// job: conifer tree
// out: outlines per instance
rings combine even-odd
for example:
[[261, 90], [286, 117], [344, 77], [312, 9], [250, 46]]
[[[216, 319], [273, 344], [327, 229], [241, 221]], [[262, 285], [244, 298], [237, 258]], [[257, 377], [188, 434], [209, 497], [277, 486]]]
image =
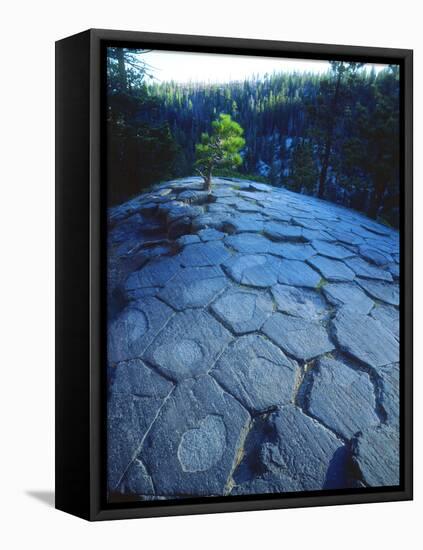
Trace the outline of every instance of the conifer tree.
[[210, 134], [204, 132], [201, 136], [201, 141], [196, 146], [196, 160], [195, 164], [197, 171], [204, 180], [204, 187], [210, 194], [212, 182], [212, 173], [215, 168], [220, 167], [225, 167], [234, 168], [242, 164], [242, 158], [239, 152], [244, 147], [245, 143], [243, 136], [244, 131], [240, 125], [232, 120], [231, 116], [227, 114], [220, 114], [219, 118], [212, 122], [212, 130]]
[[300, 192], [305, 192], [312, 194], [315, 188], [318, 177], [318, 172], [316, 164], [313, 158], [313, 150], [310, 141], [300, 140], [294, 148], [292, 155], [291, 172], [289, 179], [289, 186], [292, 190]]

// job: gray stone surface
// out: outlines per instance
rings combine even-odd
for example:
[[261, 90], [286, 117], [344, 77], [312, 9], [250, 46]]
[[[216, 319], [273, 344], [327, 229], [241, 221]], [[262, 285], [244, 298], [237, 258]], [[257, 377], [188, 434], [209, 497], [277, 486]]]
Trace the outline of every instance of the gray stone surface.
[[262, 292], [255, 292], [242, 289], [231, 289], [216, 300], [211, 307], [218, 318], [236, 334], [242, 334], [259, 330], [263, 323], [273, 312], [273, 303], [269, 295]]
[[[158, 500], [191, 497], [348, 488], [392, 482], [398, 444], [399, 407], [399, 241], [398, 232], [343, 207], [284, 189], [236, 178], [213, 178], [212, 193], [205, 192], [200, 177], [190, 177], [163, 183], [108, 212], [108, 435], [108, 484], [111, 500]], [[360, 467], [351, 468], [353, 458]]]
[[311, 288], [315, 288], [319, 285], [321, 278], [318, 272], [313, 269], [304, 262], [295, 260], [282, 260], [278, 266], [278, 275], [277, 279], [280, 283], [288, 285]]
[[314, 240], [311, 244], [318, 254], [334, 259], [342, 260], [343, 259], [350, 258], [355, 255], [352, 251], [340, 245], [327, 242], [323, 240]]
[[237, 255], [232, 258], [223, 264], [224, 269], [233, 280], [239, 284], [264, 288], [272, 286], [277, 283], [281, 265], [281, 261], [274, 257], [269, 255], [249, 254]]
[[249, 233], [245, 234], [238, 234], [229, 236], [225, 238], [225, 243], [231, 248], [238, 252], [246, 254], [262, 254], [269, 253], [274, 249], [274, 244], [268, 239], [260, 234]]
[[168, 225], [177, 220], [183, 218], [192, 218], [198, 215], [203, 213], [203, 209], [198, 206], [193, 206], [189, 204], [185, 204], [184, 202], [169, 201], [171, 202], [159, 206], [158, 213], [160, 215], [165, 215], [167, 220]]
[[269, 416], [268, 423], [268, 430], [272, 432], [272, 440], [263, 443], [258, 454], [263, 469], [257, 478], [238, 484], [232, 494], [247, 494], [251, 492], [264, 493], [316, 490], [328, 486], [331, 476], [331, 469], [337, 460], [337, 455], [342, 452], [343, 446], [342, 442], [315, 420], [306, 415], [296, 406], [290, 404], [280, 408]]
[[301, 317], [308, 320], [319, 320], [323, 318], [327, 315], [327, 303], [320, 293], [313, 290], [305, 289], [279, 284], [272, 287], [271, 291], [277, 305], [277, 309], [281, 312], [296, 317]]
[[336, 306], [345, 308], [359, 313], [368, 314], [374, 306], [374, 302], [368, 297], [360, 287], [353, 283], [333, 283], [322, 286], [322, 290], [325, 296], [330, 303]]
[[370, 220], [365, 220], [367, 221], [362, 221], [360, 224], [363, 228], [372, 233], [374, 233], [377, 235], [385, 236], [389, 236], [393, 234], [394, 232], [387, 227], [383, 227], [381, 224], [374, 222]]
[[370, 247], [367, 245], [361, 245], [359, 248], [360, 255], [365, 259], [374, 264], [378, 266], [383, 266], [387, 264], [392, 261], [392, 257], [389, 253], [382, 252], [376, 248]]
[[218, 240], [222, 240], [225, 236], [225, 234], [212, 228], [208, 228], [210, 229], [204, 229], [198, 232], [198, 235], [203, 242], [213, 241]]
[[139, 357], [156, 336], [170, 318], [173, 312], [169, 307], [153, 297], [147, 297], [144, 299], [140, 299], [133, 302], [115, 319], [109, 323], [108, 330], [108, 362], [115, 363]]
[[181, 311], [190, 308], [197, 308], [206, 306], [220, 293], [227, 287], [228, 281], [221, 269], [219, 267], [210, 266], [206, 267], [197, 267], [181, 269], [166, 285], [157, 295], [162, 300], [174, 308]]
[[382, 304], [378, 304], [371, 312], [371, 316], [378, 321], [387, 329], [399, 340], [399, 332], [400, 328], [399, 323], [399, 311], [396, 307]]
[[115, 379], [111, 387], [111, 395], [108, 402], [107, 414], [108, 422], [108, 483], [110, 490], [117, 490], [121, 479], [129, 465], [134, 458], [141, 443], [164, 401], [172, 390], [173, 384], [145, 366], [140, 360], [121, 363], [116, 367]]
[[364, 483], [370, 487], [389, 486], [394, 486], [399, 485], [399, 473], [400, 469], [399, 448], [399, 437], [397, 429], [389, 426], [381, 426], [366, 429], [353, 440], [352, 445], [353, 458], [358, 467], [361, 472]]
[[312, 381], [312, 387], [309, 395], [307, 411], [326, 426], [336, 433], [347, 439], [366, 427], [380, 424], [376, 411], [376, 403], [374, 387], [367, 373], [356, 370], [339, 361], [328, 358], [321, 358], [311, 373]]
[[167, 377], [177, 381], [207, 372], [212, 368], [217, 358], [232, 338], [228, 330], [206, 311], [202, 310], [192, 310], [188, 309], [173, 316], [146, 351], [142, 357]]
[[400, 268], [398, 263], [390, 263], [387, 267], [388, 270], [391, 274], [394, 280], [398, 280], [400, 276]]
[[391, 283], [386, 283], [382, 281], [376, 281], [365, 279], [357, 278], [356, 281], [366, 292], [368, 294], [373, 298], [392, 305], [399, 306], [399, 285]]
[[158, 258], [149, 262], [146, 266], [128, 276], [125, 286], [126, 290], [134, 290], [138, 288], [149, 287], [158, 287], [163, 286], [175, 275], [179, 268], [179, 263], [172, 257], [169, 258], [165, 257], [163, 258]]
[[222, 263], [230, 257], [230, 253], [220, 241], [212, 241], [212, 242], [188, 244], [179, 255], [178, 259], [183, 266], [188, 267], [209, 266], [218, 265]]
[[325, 353], [332, 351], [334, 347], [328, 336], [326, 329], [319, 323], [306, 320], [279, 313], [276, 313], [265, 322], [262, 328], [262, 332], [283, 349], [288, 354], [300, 360], [306, 361]]
[[273, 246], [270, 251], [271, 253], [282, 257], [286, 259], [293, 260], [306, 260], [316, 254], [315, 249], [308, 244], [296, 243], [292, 243], [289, 242], [285, 243], [273, 243]]
[[396, 364], [392, 364], [380, 369], [379, 373], [380, 377], [379, 381], [378, 394], [380, 399], [380, 403], [386, 415], [386, 421], [390, 426], [398, 427], [400, 418], [400, 366], [397, 362]]
[[267, 203], [259, 203], [262, 204], [265, 208], [265, 212], [266, 216], [275, 221], [284, 222], [290, 222], [291, 220], [291, 216], [290, 214], [285, 212], [279, 208], [269, 207], [268, 208]]
[[223, 391], [210, 376], [205, 375], [195, 379], [185, 380], [177, 386], [163, 407], [160, 416], [151, 428], [139, 455], [153, 479], [156, 492], [160, 495], [203, 495], [207, 496], [225, 494], [237, 453], [246, 436], [250, 418], [246, 410], [232, 397]]
[[144, 466], [140, 460], [135, 459], [128, 468], [118, 488], [118, 492], [124, 495], [128, 495], [134, 497], [139, 496], [143, 497], [147, 495], [153, 497], [155, 494], [154, 488], [151, 477], [148, 474]]
[[200, 421], [198, 426], [185, 432], [180, 441], [177, 455], [183, 471], [193, 473], [209, 470], [215, 464], [221, 460], [226, 444], [226, 428], [224, 423], [220, 416], [214, 415], [209, 415]]
[[[292, 220], [294, 224], [303, 228], [307, 229], [316, 230], [320, 231], [325, 230], [325, 226], [315, 218], [307, 213], [306, 217], [302, 217], [298, 215], [293, 217]], [[304, 213], [301, 215], [304, 216]]]
[[333, 282], [341, 282], [354, 280], [355, 276], [354, 272], [341, 261], [329, 258], [319, 255], [313, 257], [308, 260], [309, 264], [320, 272], [323, 277], [328, 281]]
[[354, 272], [358, 276], [366, 278], [387, 281], [392, 281], [392, 276], [390, 272], [379, 268], [372, 265], [366, 261], [361, 258], [352, 258], [344, 261]]
[[228, 219], [229, 215], [225, 213], [226, 209], [220, 208], [218, 213], [210, 212], [200, 215], [193, 219], [191, 229], [192, 232], [197, 232], [203, 229], [214, 228], [218, 230], [222, 229]]
[[177, 239], [177, 243], [181, 246], [185, 246], [186, 245], [200, 242], [200, 238], [196, 235], [192, 235], [190, 234], [188, 235], [183, 235]]
[[307, 241], [311, 242], [317, 240], [324, 240], [328, 242], [332, 243], [336, 242], [336, 238], [331, 235], [326, 231], [319, 230], [303, 229], [303, 238]]
[[342, 308], [337, 314], [333, 322], [334, 335], [341, 349], [356, 358], [370, 367], [377, 369], [384, 366], [398, 361], [399, 357], [399, 348], [398, 343], [392, 333], [388, 330], [378, 321], [369, 316], [361, 314]]
[[223, 227], [224, 230], [230, 233], [236, 233], [251, 232], [255, 233], [263, 230], [263, 224], [262, 217], [258, 214], [245, 214], [242, 216], [237, 216], [227, 220]]
[[287, 358], [282, 351], [262, 336], [256, 335], [248, 335], [240, 338], [227, 348], [218, 361], [211, 374], [227, 392], [234, 396], [248, 409], [253, 412], [261, 412], [281, 404], [287, 403], [291, 400], [296, 379], [297, 369], [296, 363]]
[[334, 228], [333, 224], [328, 224], [330, 228], [327, 231], [333, 238], [338, 241], [342, 244], [353, 245], [359, 245], [364, 243], [364, 239], [358, 236], [347, 230], [343, 231], [342, 229], [338, 229]]
[[258, 477], [253, 478], [234, 486], [230, 494], [234, 496], [245, 495], [258, 495], [280, 493], [298, 491], [299, 484], [282, 471], [275, 474], [267, 472]]
[[399, 248], [398, 244], [394, 241], [381, 238], [366, 238], [366, 244], [384, 253], [392, 255], [399, 252]]
[[294, 225], [276, 222], [265, 222], [263, 230], [265, 235], [271, 239], [278, 241], [292, 240], [294, 241], [303, 240], [302, 232], [302, 228]]

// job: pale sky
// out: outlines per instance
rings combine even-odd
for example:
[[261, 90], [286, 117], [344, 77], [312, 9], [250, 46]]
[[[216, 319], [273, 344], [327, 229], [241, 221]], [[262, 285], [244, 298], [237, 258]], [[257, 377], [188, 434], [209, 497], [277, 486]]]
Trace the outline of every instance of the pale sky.
[[[220, 83], [231, 81], [241, 81], [254, 75], [262, 76], [267, 73], [271, 74], [275, 72], [304, 72], [325, 73], [329, 68], [329, 62], [325, 61], [266, 57], [237, 55], [196, 53], [188, 52], [177, 52], [155, 50], [141, 55], [142, 60], [152, 66], [154, 78], [161, 82], [172, 80], [183, 83], [193, 82]], [[373, 65], [376, 71], [383, 69], [387, 65]], [[369, 64], [364, 67], [369, 70], [373, 66]]]

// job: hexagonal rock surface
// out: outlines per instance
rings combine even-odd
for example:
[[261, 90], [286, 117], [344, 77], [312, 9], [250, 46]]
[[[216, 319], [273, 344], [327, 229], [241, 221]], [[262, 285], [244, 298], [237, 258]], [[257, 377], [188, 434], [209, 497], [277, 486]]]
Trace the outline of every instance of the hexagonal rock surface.
[[149, 496], [153, 497], [155, 493], [151, 477], [148, 474], [143, 464], [139, 459], [135, 459], [127, 469], [119, 485], [118, 490], [120, 494]]
[[201, 266], [212, 266], [221, 264], [230, 257], [230, 253], [220, 241], [211, 241], [210, 242], [200, 243], [196, 243], [185, 246], [178, 259], [182, 265], [186, 267]]
[[356, 281], [366, 292], [371, 297], [391, 305], [399, 306], [399, 284], [392, 284], [380, 281], [375, 281], [371, 280], [363, 279], [357, 277]]
[[379, 419], [376, 413], [376, 403], [374, 387], [367, 373], [356, 370], [339, 361], [323, 357], [312, 371], [312, 387], [309, 394], [307, 411], [331, 430], [348, 440], [362, 428], [379, 424]]
[[282, 260], [278, 267], [278, 282], [288, 285], [312, 288], [316, 288], [320, 282], [321, 278], [318, 273], [304, 262], [295, 260]]
[[400, 396], [399, 392], [400, 388], [400, 371], [399, 364], [392, 364], [380, 369], [379, 374], [380, 374], [379, 387], [379, 393], [380, 403], [386, 415], [386, 422], [390, 425], [398, 427], [399, 423]]
[[394, 280], [399, 280], [400, 274], [400, 268], [398, 264], [396, 263], [392, 263], [387, 266], [388, 271], [391, 273], [391, 274]]
[[269, 255], [265, 255], [253, 254], [249, 255], [239, 255], [235, 256], [222, 265], [230, 277], [239, 284], [258, 287], [269, 287], [273, 285], [278, 281], [278, 277], [281, 261]]
[[281, 404], [287, 403], [291, 400], [296, 378], [297, 365], [285, 356], [282, 351], [263, 337], [258, 335], [249, 335], [240, 338], [227, 348], [218, 361], [211, 374], [227, 392], [236, 397], [245, 407], [254, 412], [260, 412]]
[[314, 240], [311, 244], [318, 254], [329, 257], [330, 258], [342, 260], [354, 256], [354, 253], [343, 246], [326, 242], [322, 240]]
[[302, 228], [298, 226], [275, 222], [266, 222], [264, 225], [264, 234], [270, 238], [277, 241], [282, 240], [293, 240], [295, 241], [303, 239]]
[[272, 287], [271, 291], [277, 305], [277, 309], [281, 312], [291, 315], [295, 317], [300, 317], [309, 320], [318, 320], [324, 317], [327, 313], [327, 304], [324, 298], [317, 292], [312, 290], [299, 288], [279, 284]]
[[371, 317], [342, 308], [337, 314], [333, 322], [334, 334], [340, 348], [367, 365], [377, 370], [379, 368], [399, 360], [399, 348], [398, 343], [392, 333], [388, 330], [379, 322]]
[[181, 246], [185, 246], [186, 245], [200, 242], [200, 239], [198, 235], [188, 234], [186, 235], [182, 235], [182, 236], [178, 238], [176, 242]]
[[205, 242], [219, 240], [223, 239], [225, 236], [225, 234], [221, 232], [211, 228], [209, 229], [204, 229], [198, 232], [198, 235], [203, 242]]
[[252, 215], [247, 213], [242, 216], [237, 215], [237, 216], [226, 220], [223, 224], [223, 229], [230, 233], [236, 233], [251, 232], [255, 233], [263, 229], [263, 223], [260, 214]]
[[220, 495], [225, 493], [237, 453], [246, 436], [250, 418], [246, 410], [232, 397], [223, 391], [210, 376], [205, 375], [195, 379], [185, 380], [177, 386], [162, 408], [159, 416], [150, 431], [139, 454], [140, 458], [154, 481], [156, 494], [165, 496], [180, 495]]
[[111, 490], [116, 490], [122, 477], [135, 455], [164, 400], [173, 388], [173, 384], [145, 366], [140, 359], [119, 364], [115, 369], [116, 371], [107, 410], [108, 424], [108, 458], [109, 486]]
[[247, 233], [249, 234], [238, 234], [229, 236], [225, 238], [225, 243], [230, 247], [239, 252], [246, 254], [260, 254], [271, 253], [272, 250], [275, 244], [261, 234]]
[[259, 476], [235, 487], [231, 494], [240, 494], [296, 491], [315, 490], [323, 488], [327, 485], [331, 475], [331, 468], [343, 447], [342, 442], [315, 420], [306, 415], [297, 407], [291, 404], [280, 408], [268, 417], [268, 431], [272, 431], [272, 441], [264, 443], [258, 453], [262, 467]]
[[231, 334], [213, 317], [205, 311], [189, 310], [175, 315], [160, 333], [142, 356], [167, 377], [177, 381], [186, 378], [197, 376], [210, 370], [221, 351], [225, 348], [232, 338]]
[[183, 310], [187, 308], [197, 308], [205, 306], [228, 285], [228, 281], [219, 267], [195, 267], [182, 269], [175, 275], [157, 295], [162, 300], [177, 310]]
[[379, 266], [383, 266], [393, 261], [392, 256], [386, 252], [382, 252], [378, 250], [367, 245], [361, 245], [359, 248], [360, 255], [365, 259]]
[[398, 309], [392, 306], [381, 304], [377, 304], [377, 306], [372, 309], [371, 314], [372, 317], [377, 320], [386, 328], [399, 340], [399, 313]]
[[145, 297], [147, 298], [135, 301], [122, 312], [119, 317], [110, 323], [108, 329], [108, 358], [109, 362], [114, 363], [139, 357], [170, 318], [173, 312], [169, 307], [153, 297]]
[[[108, 422], [109, 444], [108, 480], [110, 497], [146, 500], [181, 498], [186, 496], [258, 493], [354, 487], [391, 482], [399, 421], [399, 233], [347, 208], [283, 189], [236, 178], [214, 178], [211, 193], [205, 192], [200, 178], [190, 177], [163, 183], [121, 205], [109, 209], [108, 226]], [[351, 468], [352, 456], [360, 466]]]
[[328, 232], [332, 238], [338, 241], [342, 244], [351, 245], [359, 245], [365, 243], [364, 239], [354, 234], [348, 230], [343, 231], [335, 228], [329, 227]]
[[371, 487], [386, 486], [394, 486], [399, 485], [400, 462], [399, 457], [399, 437], [397, 428], [386, 426], [380, 426], [363, 430], [352, 442], [352, 451], [353, 459], [357, 465], [361, 473], [364, 483]]
[[262, 332], [283, 349], [288, 354], [300, 360], [306, 361], [333, 350], [334, 346], [330, 340], [326, 330], [321, 324], [279, 313], [276, 313], [266, 321], [262, 328]]
[[259, 330], [263, 323], [273, 311], [273, 304], [271, 298], [264, 293], [238, 289], [231, 289], [213, 303], [211, 307], [220, 320], [236, 334], [242, 334]]
[[126, 290], [132, 290], [145, 287], [158, 287], [163, 286], [175, 275], [179, 268], [178, 262], [173, 258], [163, 257], [165, 258], [159, 258], [154, 261], [152, 261], [140, 270], [129, 275], [126, 281], [126, 285], [125, 286]]
[[314, 248], [307, 244], [299, 243], [294, 243], [288, 242], [286, 243], [273, 243], [273, 246], [270, 251], [271, 253], [289, 260], [305, 260], [311, 257], [316, 254]]
[[308, 260], [309, 264], [320, 272], [325, 279], [332, 282], [352, 281], [355, 277], [354, 272], [341, 261], [318, 255], [313, 257]]
[[390, 272], [371, 265], [366, 261], [361, 258], [351, 258], [344, 261], [358, 276], [373, 279], [388, 281], [392, 281], [392, 276]]
[[325, 296], [329, 302], [336, 306], [344, 307], [350, 310], [360, 313], [368, 314], [374, 306], [374, 302], [356, 285], [353, 283], [337, 283], [335, 284], [328, 284], [323, 286], [322, 289]]

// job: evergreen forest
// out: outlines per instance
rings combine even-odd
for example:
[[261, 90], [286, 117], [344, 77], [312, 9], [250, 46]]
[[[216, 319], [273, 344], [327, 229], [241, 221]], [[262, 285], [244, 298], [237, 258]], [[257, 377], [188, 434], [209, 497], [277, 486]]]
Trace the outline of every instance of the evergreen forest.
[[377, 72], [364, 67], [360, 63], [331, 61], [327, 73], [280, 72], [222, 84], [186, 83], [158, 80], [148, 62], [148, 51], [122, 48], [107, 48], [107, 158], [108, 202], [112, 205], [120, 203], [147, 189], [153, 184], [173, 178], [196, 175], [196, 146], [221, 114], [228, 115], [243, 129], [244, 143], [237, 166], [220, 168], [213, 175], [252, 179], [331, 201], [362, 212], [371, 217], [395, 227], [399, 225], [400, 132], [399, 115], [400, 107], [399, 66], [390, 65]]

